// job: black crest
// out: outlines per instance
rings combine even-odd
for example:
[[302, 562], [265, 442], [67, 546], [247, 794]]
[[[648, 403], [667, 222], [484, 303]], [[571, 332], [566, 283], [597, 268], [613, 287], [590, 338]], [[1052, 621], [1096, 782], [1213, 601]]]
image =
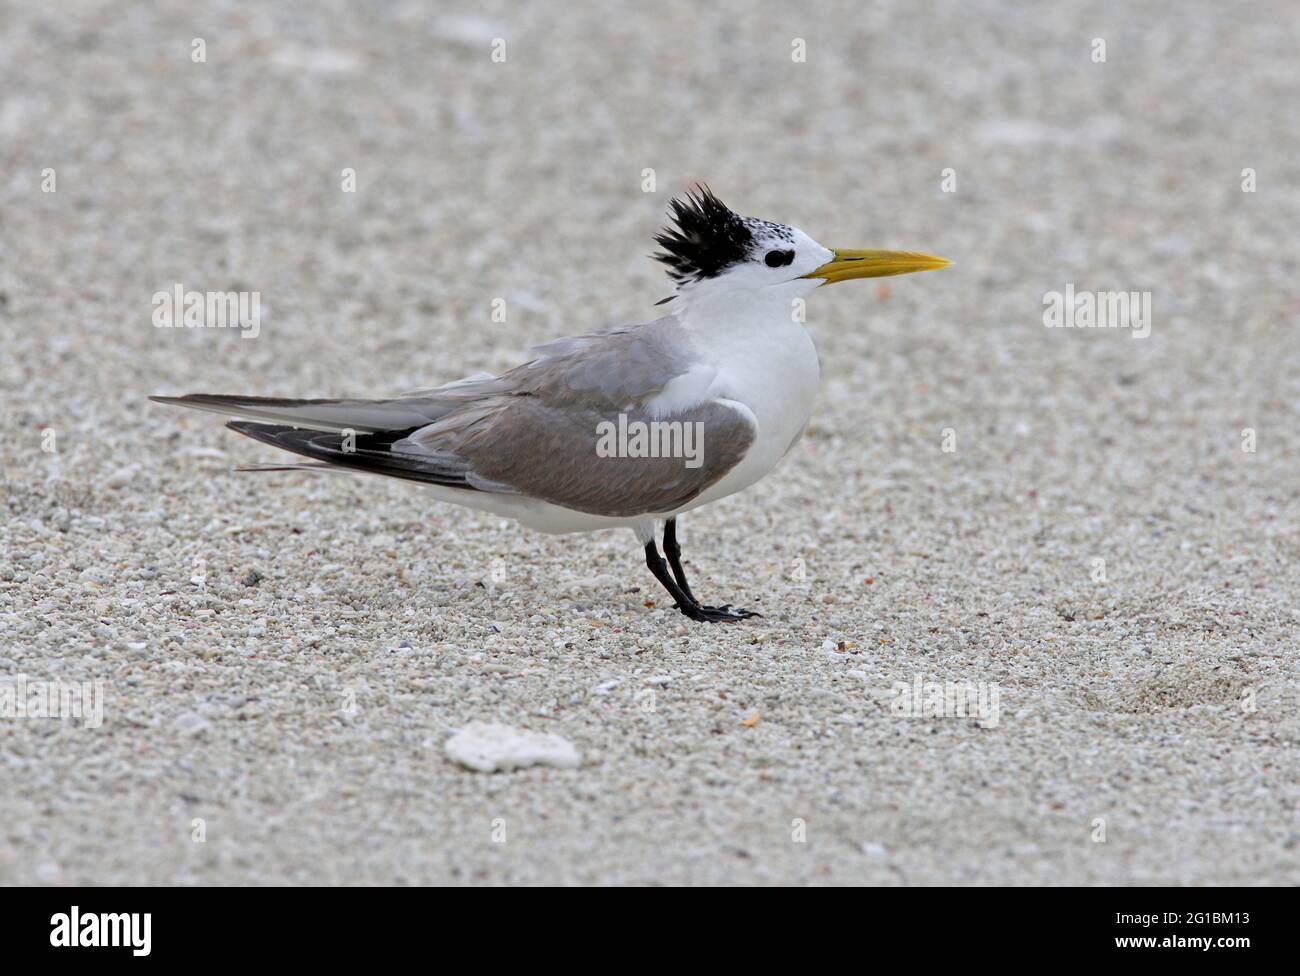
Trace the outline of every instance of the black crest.
[[654, 239], [664, 250], [651, 256], [667, 265], [669, 277], [680, 283], [714, 277], [728, 267], [745, 259], [752, 244], [753, 235], [744, 218], [732, 211], [705, 186], [698, 185], [684, 196], [671, 201], [671, 217], [677, 226], [667, 228]]

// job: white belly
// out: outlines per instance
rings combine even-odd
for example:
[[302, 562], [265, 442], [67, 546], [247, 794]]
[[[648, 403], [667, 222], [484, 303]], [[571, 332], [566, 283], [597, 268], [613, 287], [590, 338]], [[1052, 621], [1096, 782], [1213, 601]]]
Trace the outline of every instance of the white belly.
[[537, 499], [516, 495], [496, 494], [430, 485], [420, 486], [439, 500], [515, 520], [526, 527], [546, 534], [560, 534], [595, 531], [614, 528], [637, 528], [654, 519], [645, 516], [625, 517], [602, 516], [566, 508]]

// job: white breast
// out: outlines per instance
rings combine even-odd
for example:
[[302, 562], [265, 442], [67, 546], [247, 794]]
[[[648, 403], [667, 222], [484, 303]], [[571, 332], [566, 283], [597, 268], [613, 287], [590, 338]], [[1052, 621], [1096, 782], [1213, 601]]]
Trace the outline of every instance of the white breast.
[[706, 362], [718, 369], [710, 388], [710, 397], [751, 415], [756, 429], [755, 441], [742, 461], [718, 482], [682, 510], [688, 510], [746, 488], [765, 476], [777, 465], [810, 420], [820, 377], [819, 364], [814, 344], [806, 329], [786, 316], [733, 323], [696, 337]]

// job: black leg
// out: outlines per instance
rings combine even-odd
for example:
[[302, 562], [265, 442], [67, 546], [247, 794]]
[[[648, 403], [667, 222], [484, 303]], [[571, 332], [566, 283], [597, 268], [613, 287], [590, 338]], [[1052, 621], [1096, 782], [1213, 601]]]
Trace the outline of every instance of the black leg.
[[727, 607], [701, 606], [679, 583], [670, 570], [669, 566], [660, 555], [654, 541], [652, 540], [645, 545], [646, 560], [647, 566], [676, 602], [676, 608], [691, 619], [704, 622], [734, 622], [759, 615], [745, 610], [730, 611]]
[[678, 609], [688, 616], [692, 616], [690, 610], [698, 608], [697, 602], [685, 593], [670, 572], [668, 566], [660, 555], [653, 539], [645, 545], [646, 564], [652, 573], [675, 600]]
[[668, 563], [679, 586], [689, 600], [697, 602], [688, 584], [685, 573], [680, 561], [681, 550], [676, 535], [676, 518], [670, 518], [666, 520], [664, 531], [663, 542], [664, 553], [667, 557]]

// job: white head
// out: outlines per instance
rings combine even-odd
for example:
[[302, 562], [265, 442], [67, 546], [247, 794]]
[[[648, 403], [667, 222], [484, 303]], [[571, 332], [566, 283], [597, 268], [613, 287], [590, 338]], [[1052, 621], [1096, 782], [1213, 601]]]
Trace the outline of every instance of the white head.
[[735, 214], [705, 186], [699, 186], [671, 202], [670, 216], [675, 223], [654, 238], [663, 250], [652, 256], [666, 265], [670, 276], [676, 284], [676, 294], [666, 301], [673, 301], [675, 310], [712, 304], [718, 298], [728, 304], [757, 302], [782, 306], [826, 283], [860, 277], [886, 276], [945, 267], [950, 263], [944, 259], [911, 252], [864, 250], [831, 250], [795, 227]]

